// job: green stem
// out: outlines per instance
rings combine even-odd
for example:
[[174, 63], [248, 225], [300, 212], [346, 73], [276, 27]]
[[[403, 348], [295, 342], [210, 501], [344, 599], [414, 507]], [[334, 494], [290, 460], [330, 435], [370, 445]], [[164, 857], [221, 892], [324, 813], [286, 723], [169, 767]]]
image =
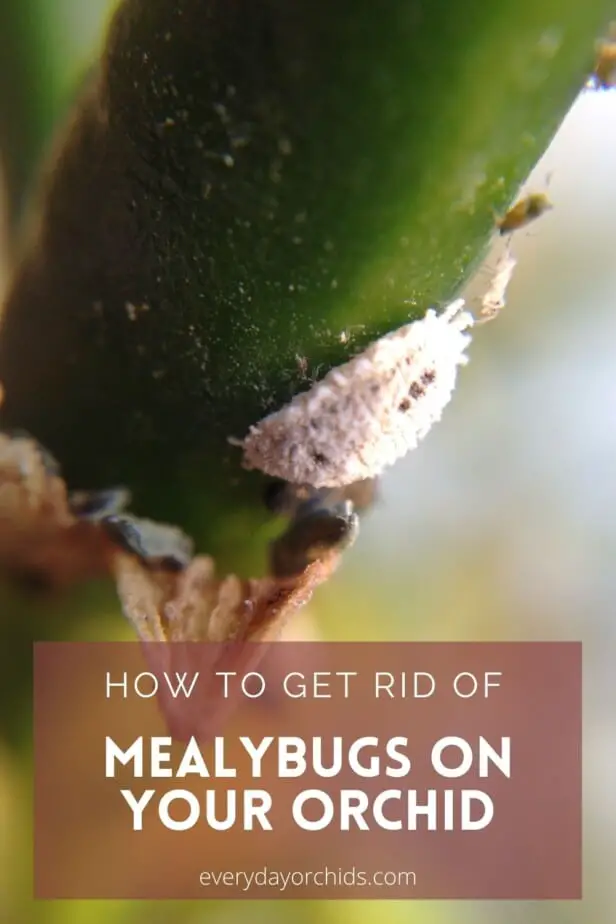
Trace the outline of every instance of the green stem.
[[2, 426], [25, 427], [56, 454], [75, 488], [127, 483], [136, 494], [136, 513], [179, 523], [226, 567], [243, 570], [262, 566], [264, 545], [274, 529], [261, 502], [262, 479], [241, 470], [238, 451], [227, 442], [306, 385], [306, 372], [320, 375], [378, 335], [450, 299], [487, 247], [495, 210], [503, 208], [547, 144], [592, 66], [593, 41], [610, 15], [607, 0], [518, 0], [513, 5], [485, 0], [390, 0], [384, 5], [362, 0], [125, 0], [112, 27], [98, 83], [86, 96], [54, 164], [40, 226], [9, 293], [0, 351], [0, 375], [7, 391]]

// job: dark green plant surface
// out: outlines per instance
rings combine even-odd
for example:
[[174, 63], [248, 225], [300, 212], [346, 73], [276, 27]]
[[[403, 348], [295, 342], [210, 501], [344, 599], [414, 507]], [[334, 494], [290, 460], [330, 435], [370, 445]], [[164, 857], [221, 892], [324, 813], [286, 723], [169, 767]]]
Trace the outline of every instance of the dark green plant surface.
[[50, 105], [48, 63], [33, 7], [19, 0], [5, 0], [0, 6], [0, 85], [2, 89], [0, 96], [0, 136], [2, 148], [2, 162], [8, 195], [2, 205], [6, 213], [3, 217], [9, 225], [13, 224], [21, 207], [30, 172], [33, 168], [44, 136], [51, 128], [48, 119]]
[[379, 335], [450, 299], [484, 251], [493, 226], [493, 210], [503, 209], [549, 141], [592, 65], [593, 44], [614, 6], [605, 0], [519, 0], [507, 4], [484, 0], [391, 0], [383, 5], [365, 0], [125, 0], [113, 26], [98, 83], [88, 91], [54, 161], [43, 217], [9, 292], [0, 348], [0, 372], [6, 391], [2, 427], [25, 427], [56, 454], [74, 488], [126, 483], [135, 491], [135, 512], [180, 524], [225, 566], [245, 571], [261, 568], [265, 539], [274, 531], [261, 502], [262, 478], [240, 468], [240, 452], [227, 443], [319, 375]]

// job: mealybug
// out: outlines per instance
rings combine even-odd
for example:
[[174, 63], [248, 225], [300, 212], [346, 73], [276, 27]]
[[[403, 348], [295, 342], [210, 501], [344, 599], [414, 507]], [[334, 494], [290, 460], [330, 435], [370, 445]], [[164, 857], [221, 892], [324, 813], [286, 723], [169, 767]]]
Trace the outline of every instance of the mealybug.
[[468, 361], [464, 351], [471, 339], [466, 332], [473, 324], [472, 316], [463, 310], [464, 300], [454, 301], [441, 315], [430, 309], [423, 319], [408, 324], [375, 341], [364, 351], [343, 365], [336, 367], [307, 391], [296, 395], [291, 402], [254, 425], [242, 442], [244, 466], [293, 483], [309, 485], [315, 488], [340, 487], [375, 477], [416, 446], [440, 417], [454, 390], [458, 367]]

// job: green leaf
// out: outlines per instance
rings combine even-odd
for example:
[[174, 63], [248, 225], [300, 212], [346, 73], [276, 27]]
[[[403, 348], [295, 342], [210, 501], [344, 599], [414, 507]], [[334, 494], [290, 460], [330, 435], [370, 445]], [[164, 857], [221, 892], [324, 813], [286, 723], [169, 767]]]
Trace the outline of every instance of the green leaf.
[[183, 525], [225, 568], [259, 568], [267, 540], [275, 530], [261, 501], [262, 478], [240, 468], [240, 453], [227, 442], [307, 385], [306, 374], [320, 376], [376, 337], [450, 299], [484, 252], [493, 228], [493, 211], [503, 209], [545, 148], [592, 66], [593, 44], [613, 6], [605, 0], [518, 0], [514, 3], [441, 0], [293, 0], [125, 0], [113, 24], [98, 81], [86, 93], [53, 166], [42, 221], [8, 296], [0, 356], [6, 395], [2, 424], [27, 428], [56, 454], [76, 488], [126, 483], [135, 491], [137, 512]]

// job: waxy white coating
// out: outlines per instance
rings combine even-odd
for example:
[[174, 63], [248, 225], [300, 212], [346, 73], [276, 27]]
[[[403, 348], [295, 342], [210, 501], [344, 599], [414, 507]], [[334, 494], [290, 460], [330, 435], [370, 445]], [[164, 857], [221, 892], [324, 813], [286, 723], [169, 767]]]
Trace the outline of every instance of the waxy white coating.
[[315, 488], [340, 487], [377, 476], [415, 447], [440, 418], [455, 388], [458, 367], [467, 363], [465, 352], [471, 338], [467, 331], [473, 324], [473, 317], [462, 309], [465, 301], [458, 299], [439, 314], [430, 309], [423, 319], [412, 322], [375, 341], [364, 351], [346, 363], [333, 369], [309, 390], [295, 396], [291, 402], [253, 426], [242, 443], [244, 466], [293, 483], [310, 485]]

